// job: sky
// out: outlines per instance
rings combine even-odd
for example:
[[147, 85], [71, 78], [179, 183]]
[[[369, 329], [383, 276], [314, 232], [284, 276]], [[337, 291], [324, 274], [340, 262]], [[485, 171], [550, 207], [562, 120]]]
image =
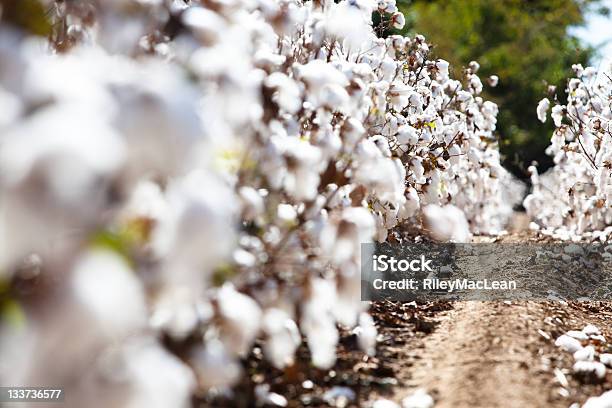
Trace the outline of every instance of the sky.
[[[608, 43], [602, 48], [600, 48], [600, 56], [596, 57], [591, 63], [596, 66], [602, 61], [612, 61], [612, 15], [608, 17], [602, 16], [595, 13], [588, 14], [585, 27], [576, 28], [571, 31], [586, 44], [597, 47], [608, 39]], [[607, 6], [612, 12], [612, 0], [603, 0], [600, 4]]]

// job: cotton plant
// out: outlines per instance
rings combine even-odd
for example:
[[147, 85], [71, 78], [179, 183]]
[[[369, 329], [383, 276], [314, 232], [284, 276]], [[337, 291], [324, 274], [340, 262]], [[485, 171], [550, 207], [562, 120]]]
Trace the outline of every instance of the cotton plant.
[[607, 241], [612, 233], [612, 113], [611, 109], [612, 87], [612, 66], [603, 67], [599, 72], [593, 67], [583, 68], [580, 64], [572, 65], [576, 77], [570, 79], [566, 88], [567, 104], [561, 104], [556, 98], [553, 103], [546, 97], [537, 105], [537, 117], [545, 123], [549, 109], [555, 127], [547, 153], [553, 157], [555, 167], [540, 176], [535, 167], [530, 167], [533, 191], [525, 200], [524, 205], [529, 215], [534, 219], [535, 227], [543, 232], [556, 238], [570, 240], [591, 239]]
[[[54, 1], [51, 15], [55, 28], [47, 44], [7, 26], [0, 27], [0, 276], [9, 281], [26, 281], [34, 275], [67, 296], [54, 303], [51, 294], [36, 301], [16, 295], [25, 319], [19, 329], [5, 327], [0, 334], [2, 361], [15, 362], [0, 368], [0, 376], [9, 383], [24, 383], [49, 374], [64, 379], [83, 368], [83, 382], [65, 380], [72, 396], [85, 399], [87, 390], [99, 390], [99, 404], [166, 406], [170, 397], [177, 406], [187, 406], [193, 393], [228, 392], [244, 375], [242, 363], [259, 338], [264, 356], [278, 370], [294, 364], [296, 351], [305, 339], [315, 368], [333, 368], [341, 327], [352, 330], [366, 355], [376, 355], [376, 327], [360, 297], [360, 243], [383, 240], [406, 226], [424, 228], [437, 240], [466, 241], [474, 234], [502, 232], [522, 187], [502, 168], [495, 134], [498, 106], [480, 96], [484, 86], [495, 86], [500, 78], [479, 79], [476, 61], [453, 76], [448, 61], [433, 58], [424, 36], [380, 38], [371, 23], [371, 13], [379, 13], [382, 31], [405, 24], [393, 1], [306, 2], [279, 0], [193, 2], [128, 0], [99, 3], [84, 1]], [[25, 355], [38, 347], [43, 358], [8, 360], [8, 355]], [[75, 346], [56, 353], [50, 351], [70, 342]], [[36, 305], [45, 304], [46, 313], [36, 313]], [[118, 401], [111, 400], [119, 388], [124, 391]]]

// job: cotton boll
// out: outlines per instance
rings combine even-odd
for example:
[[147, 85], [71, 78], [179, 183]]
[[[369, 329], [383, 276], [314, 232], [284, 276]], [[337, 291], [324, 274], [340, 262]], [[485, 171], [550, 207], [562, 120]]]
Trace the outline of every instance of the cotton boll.
[[495, 87], [498, 85], [499, 81], [499, 77], [496, 75], [491, 75], [488, 79], [487, 81], [490, 87]]
[[599, 361], [603, 364], [610, 368], [612, 368], [612, 354], [610, 353], [603, 353], [599, 355]]
[[555, 345], [571, 353], [574, 353], [583, 348], [579, 340], [576, 339], [564, 334], [557, 338], [555, 342]]
[[273, 98], [280, 107], [290, 113], [294, 113], [298, 111], [302, 105], [301, 92], [295, 81], [284, 74], [279, 72], [275, 72], [266, 78], [265, 83], [268, 87], [276, 89], [276, 92]]
[[411, 165], [411, 171], [412, 169], [414, 179], [416, 183], [423, 184], [425, 183], [425, 179], [424, 174], [425, 171], [421, 161], [420, 158], [416, 158], [412, 160]]
[[235, 290], [232, 285], [226, 284], [218, 292], [217, 299], [220, 322], [221, 339], [227, 348], [227, 351], [237, 355], [244, 356], [248, 351], [252, 343], [259, 331], [262, 312], [257, 303], [250, 297], [240, 293]]
[[425, 390], [419, 389], [409, 396], [403, 399], [401, 403], [402, 408], [432, 408], [434, 405], [434, 400]]
[[384, 399], [378, 399], [372, 404], [372, 408], [400, 408], [400, 406], [394, 402], [390, 400]]
[[166, 265], [164, 279], [175, 284], [186, 285], [196, 292], [203, 289], [202, 273], [206, 275], [212, 273], [212, 268], [219, 262], [229, 256], [234, 240], [232, 228], [236, 202], [232, 191], [213, 174], [202, 171], [194, 171], [183, 179], [175, 181], [168, 186], [166, 195], [169, 208], [167, 215], [161, 219], [153, 234], [152, 243], [157, 255], [166, 257]]
[[472, 89], [474, 93], [475, 94], [479, 94], [483, 91], [483, 86], [481, 81], [479, 77], [475, 75], [469, 75], [468, 78], [471, 90]]
[[612, 407], [612, 390], [603, 393], [603, 394], [597, 397], [590, 397], [582, 407], [583, 408], [608, 408]]
[[341, 3], [331, 5], [328, 9], [325, 23], [326, 29], [330, 34], [343, 40], [350, 49], [356, 50], [366, 41], [368, 32], [368, 24], [370, 16], [368, 12], [368, 2], [361, 2], [361, 5], [356, 2], [339, 2]]
[[117, 255], [105, 250], [93, 250], [80, 258], [74, 268], [72, 280], [72, 289], [77, 300], [92, 316], [107, 336], [114, 337], [124, 336], [132, 332], [142, 329], [146, 321], [146, 309], [143, 288], [124, 260]]
[[[283, 175], [281, 172], [283, 188], [297, 200], [311, 200], [315, 198], [320, 179], [319, 172], [323, 170], [325, 163], [321, 163], [322, 153], [320, 148], [300, 139], [293, 137], [286, 137], [276, 136], [272, 138], [272, 142], [276, 150], [283, 155], [285, 160], [292, 164]], [[274, 178], [274, 173], [269, 176]]]
[[142, 219], [151, 220], [155, 222], [165, 216], [168, 209], [167, 203], [159, 185], [149, 180], [143, 180], [136, 185], [125, 207], [121, 213], [121, 217], [125, 223], [138, 219]]
[[372, 317], [367, 313], [361, 313], [359, 316], [359, 326], [353, 331], [357, 336], [359, 346], [364, 352], [370, 356], [374, 356], [376, 351], [376, 346], [377, 330], [374, 324]]
[[582, 76], [583, 71], [584, 69], [582, 65], [580, 64], [573, 64], [571, 68], [578, 77]]
[[556, 105], [552, 108], [552, 112], [551, 116], [553, 119], [555, 126], [557, 127], [561, 126], [563, 117], [564, 117], [565, 107], [561, 105]]
[[447, 205], [443, 207], [435, 205], [429, 205], [423, 209], [424, 220], [428, 231], [434, 239], [443, 242], [449, 241], [462, 243], [469, 242], [471, 236], [468, 223], [463, 212], [458, 208], [452, 205]]
[[439, 72], [440, 76], [443, 80], [448, 78], [449, 74], [449, 65], [448, 61], [447, 61], [440, 59], [438, 60], [437, 60], [435, 65]]
[[120, 376], [126, 378], [130, 387], [129, 397], [126, 406], [135, 408], [145, 406], [155, 408], [161, 408], [171, 406], [188, 408], [191, 403], [191, 396], [196, 384], [194, 375], [190, 368], [152, 339], [148, 338], [137, 338], [131, 340], [121, 348], [122, 360], [122, 372]]
[[349, 96], [346, 90], [342, 86], [335, 84], [330, 84], [322, 87], [320, 96], [321, 106], [327, 107], [329, 109], [335, 111], [341, 111], [346, 110], [349, 100]]
[[606, 373], [606, 368], [603, 364], [599, 362], [587, 361], [577, 361], [573, 366], [573, 371], [577, 374], [589, 377], [591, 377], [596, 380], [601, 380], [605, 377]]
[[0, 146], [0, 203], [5, 215], [1, 228], [12, 236], [1, 244], [6, 262], [12, 262], [32, 251], [48, 251], [48, 240], [63, 236], [68, 237], [62, 242], [69, 247], [73, 240], [67, 232], [77, 230], [85, 232], [94, 227], [99, 220], [100, 214], [109, 204], [112, 194], [112, 183], [125, 162], [126, 156], [125, 145], [113, 129], [87, 108], [60, 105], [49, 107], [31, 116], [24, 122], [2, 135]]
[[345, 406], [355, 399], [356, 396], [354, 391], [348, 387], [338, 386], [334, 386], [323, 394], [323, 398], [329, 406]]
[[[92, 193], [89, 189], [97, 177], [102, 177], [117, 170], [126, 158], [124, 144], [117, 134], [108, 124], [101, 121], [89, 110], [61, 105], [48, 108], [35, 115], [21, 126], [3, 136], [3, 142], [0, 153], [3, 183], [14, 185], [22, 182], [33, 172], [42, 167], [45, 171], [45, 181], [59, 200], [68, 200]], [[90, 133], [88, 138], [81, 137], [85, 131]], [[72, 121], [63, 120], [67, 117], [73, 117]]]
[[550, 102], [547, 97], [539, 101], [537, 108], [537, 116], [539, 120], [543, 123], [546, 122], [546, 115], [548, 110], [550, 106]]
[[128, 145], [129, 171], [131, 177], [136, 177], [143, 172], [153, 172], [154, 174], [171, 175], [184, 170], [192, 161], [197, 159], [195, 146], [204, 144], [203, 135], [205, 131], [197, 109], [199, 100], [193, 89], [167, 66], [153, 64], [133, 74], [141, 77], [140, 82], [133, 86], [116, 85], [116, 92], [119, 108], [119, 114], [116, 120], [117, 127], [123, 134]]
[[248, 186], [244, 186], [240, 188], [238, 193], [241, 201], [242, 207], [242, 214], [243, 218], [250, 221], [253, 220], [264, 212], [264, 201], [262, 196], [253, 188]]
[[226, 29], [227, 31], [227, 24], [221, 16], [211, 10], [201, 7], [189, 7], [182, 13], [181, 17], [184, 24], [192, 30], [198, 39], [204, 44], [211, 44], [217, 41], [219, 36], [221, 36]]
[[312, 357], [312, 362], [315, 367], [323, 369], [328, 369], [335, 363], [336, 357], [336, 347], [339, 337], [332, 315], [332, 308], [335, 302], [336, 296], [336, 292], [332, 282], [317, 278], [310, 280], [310, 296], [302, 305], [302, 317], [300, 322], [300, 326], [307, 338], [308, 344]]
[[[582, 332], [588, 336], [601, 334], [601, 333], [600, 329], [595, 326], [591, 324], [587, 324], [582, 330]], [[577, 247], [581, 249], [583, 248], [579, 247]]]
[[362, 207], [350, 207], [343, 210], [341, 217], [335, 222], [327, 224], [321, 231], [319, 239], [322, 250], [332, 258], [333, 262], [337, 265], [342, 265], [346, 262], [354, 258], [359, 252], [361, 243], [371, 241], [375, 231], [374, 221], [370, 212], [366, 209]]
[[[156, 297], [152, 306], [152, 311], [149, 323], [152, 327], [158, 330], [162, 330], [173, 338], [181, 341], [194, 332], [202, 316], [198, 309], [198, 302], [195, 292], [189, 288], [181, 285], [166, 285], [163, 289]], [[208, 318], [212, 317], [212, 311], [208, 304]]]
[[277, 211], [277, 217], [283, 224], [288, 225], [293, 225], [296, 221], [297, 217], [297, 213], [294, 207], [288, 204], [279, 204]]
[[578, 340], [586, 340], [588, 339], [588, 335], [581, 331], [571, 330], [567, 332], [566, 331], [565, 335], [569, 336]]
[[595, 356], [595, 350], [593, 346], [586, 346], [581, 349], [577, 350], [573, 355], [575, 361], [593, 361]]
[[348, 85], [348, 80], [342, 73], [323, 61], [319, 60], [313, 60], [304, 65], [297, 66], [296, 68], [298, 77], [303, 80], [313, 93], [317, 94], [324, 85], [331, 84], [335, 84], [343, 86]]
[[419, 137], [417, 133], [415, 128], [409, 125], [402, 125], [398, 130], [397, 137], [398, 143], [402, 144], [413, 145], [417, 145]]
[[408, 187], [406, 190], [406, 200], [400, 211], [399, 216], [400, 220], [406, 219], [412, 217], [416, 213], [420, 206], [420, 200], [417, 191], [412, 187]]
[[478, 71], [480, 67], [480, 64], [476, 61], [471, 61], [468, 65], [472, 74], [476, 74]]
[[392, 26], [396, 29], [400, 30], [404, 28], [405, 22], [405, 18], [403, 13], [399, 12], [392, 14], [391, 22]]
[[280, 369], [293, 364], [295, 352], [301, 341], [301, 337], [296, 324], [285, 311], [276, 308], [272, 308], [265, 311], [262, 323], [262, 328], [268, 337], [264, 346], [264, 353], [273, 366]]
[[230, 387], [237, 383], [242, 373], [241, 365], [233, 358], [228, 353], [222, 342], [218, 340], [213, 339], [207, 341], [204, 345], [199, 347], [191, 356], [190, 361], [197, 375], [199, 385], [205, 389]]

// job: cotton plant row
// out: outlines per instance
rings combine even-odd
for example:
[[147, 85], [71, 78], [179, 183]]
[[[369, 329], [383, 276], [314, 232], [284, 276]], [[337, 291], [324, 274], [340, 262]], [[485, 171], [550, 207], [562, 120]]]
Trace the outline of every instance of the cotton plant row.
[[547, 112], [551, 109], [551, 117], [556, 128], [547, 151], [554, 159], [555, 166], [548, 172], [540, 176], [535, 168], [531, 166], [533, 191], [525, 200], [524, 205], [528, 213], [536, 221], [534, 227], [559, 239], [577, 239], [586, 238], [608, 240], [612, 234], [612, 68], [609, 64], [598, 72], [594, 67], [583, 68], [580, 64], [572, 66], [576, 77], [569, 80], [566, 90], [568, 103], [562, 105], [556, 98], [553, 103], [547, 98], [539, 102], [537, 109], [538, 118], [544, 123], [547, 119]]
[[[498, 106], [479, 97], [483, 87], [475, 61], [452, 80], [447, 62], [433, 59], [423, 36], [379, 38], [370, 24], [373, 11], [382, 15], [382, 31], [403, 26], [403, 18], [393, 2], [345, 1], [335, 2], [251, 1], [231, 0], [202, 2], [117, 0], [108, 2], [66, 1], [51, 3], [55, 29], [48, 44], [3, 26], [0, 33], [0, 274], [10, 288], [13, 323], [0, 331], [0, 377], [9, 384], [38, 384], [51, 379], [66, 386], [76, 407], [96, 403], [135, 406], [188, 406], [193, 395], [228, 392], [243, 376], [241, 360], [248, 356], [257, 338], [269, 363], [280, 370], [291, 365], [304, 338], [314, 367], [328, 370], [335, 362], [340, 325], [353, 330], [364, 353], [374, 355], [377, 331], [360, 298], [360, 243], [386, 240], [398, 227], [421, 225], [439, 240], [467, 241], [472, 233], [500, 233], [520, 193], [520, 187], [501, 166], [494, 134]], [[493, 76], [486, 81], [493, 87], [499, 80]]]
[[[573, 373], [584, 382], [591, 382], [598, 383], [604, 381], [607, 373], [612, 366], [612, 354], [603, 352], [609, 348], [607, 341], [598, 328], [592, 324], [588, 324], [581, 330], [571, 330], [556, 339], [555, 345], [565, 351], [573, 354], [575, 362], [572, 368]], [[609, 406], [612, 402], [612, 394], [608, 392], [596, 397], [590, 397], [582, 407], [585, 408], [604, 408]], [[557, 377], [562, 386], [567, 387], [567, 380], [562, 372], [558, 371]], [[578, 408], [580, 404], [576, 404], [571, 406]]]

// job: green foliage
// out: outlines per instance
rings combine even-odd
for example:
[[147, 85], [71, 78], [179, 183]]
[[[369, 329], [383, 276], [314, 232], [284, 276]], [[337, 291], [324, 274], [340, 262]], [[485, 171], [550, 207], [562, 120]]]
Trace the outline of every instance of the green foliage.
[[[585, 13], [597, 6], [598, 0], [415, 0], [411, 4], [399, 3], [400, 9], [408, 16], [407, 20], [413, 25], [407, 29], [411, 34], [418, 33], [425, 35], [436, 46], [432, 51], [434, 57], [446, 59], [455, 67], [464, 67], [474, 59], [481, 64], [479, 75], [483, 78], [493, 74], [500, 76], [500, 82], [497, 88], [486, 88], [484, 96], [500, 105], [498, 128], [505, 165], [520, 177], [526, 177], [525, 168], [535, 159], [543, 167], [551, 166], [551, 160], [543, 153], [549, 142], [553, 128], [550, 119], [545, 125], [538, 121], [535, 112], [538, 101], [547, 95], [547, 84], [556, 85], [562, 96], [566, 79], [571, 74], [571, 65], [575, 63], [585, 64], [594, 51], [580, 46], [580, 42], [568, 33], [568, 28], [583, 24]], [[455, 77], [460, 77], [462, 72], [454, 72]]]
[[20, 29], [31, 34], [45, 36], [49, 34], [51, 30], [51, 25], [47, 17], [48, 12], [40, 1], [36, 0], [0, 0], [0, 21], [7, 22]]

